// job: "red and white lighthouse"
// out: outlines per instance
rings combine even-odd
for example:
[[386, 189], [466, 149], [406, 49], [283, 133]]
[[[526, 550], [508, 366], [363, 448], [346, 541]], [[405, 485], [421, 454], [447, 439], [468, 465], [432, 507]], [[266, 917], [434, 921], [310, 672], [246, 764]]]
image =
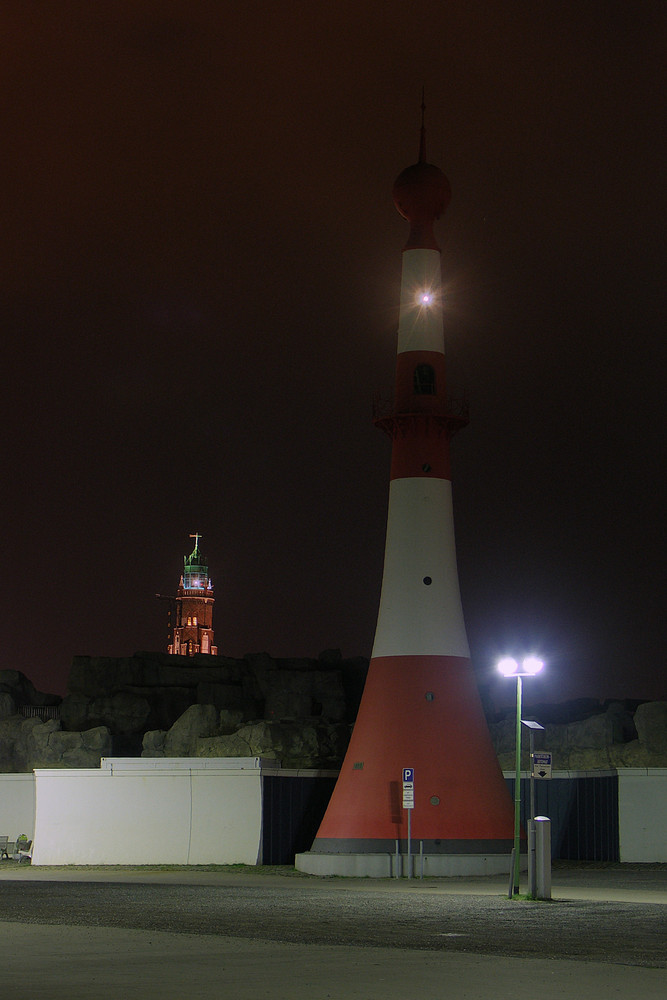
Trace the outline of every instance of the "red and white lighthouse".
[[[420, 850], [427, 875], [506, 871], [513, 838], [513, 805], [491, 742], [472, 667], [461, 604], [456, 560], [450, 468], [450, 438], [467, 420], [451, 412], [446, 393], [440, 251], [432, 228], [451, 200], [449, 184], [441, 170], [426, 162], [423, 121], [418, 162], [400, 173], [393, 190], [395, 206], [411, 227], [403, 255], [394, 406], [375, 421], [392, 436], [391, 476], [383, 579], [378, 621], [367, 680], [351, 741], [332, 797], [310, 852], [297, 857], [297, 868], [317, 874], [387, 875], [396, 872], [396, 854]], [[414, 807], [411, 813], [411, 846], [408, 842], [408, 808], [403, 808], [402, 779], [405, 767], [414, 771]]]

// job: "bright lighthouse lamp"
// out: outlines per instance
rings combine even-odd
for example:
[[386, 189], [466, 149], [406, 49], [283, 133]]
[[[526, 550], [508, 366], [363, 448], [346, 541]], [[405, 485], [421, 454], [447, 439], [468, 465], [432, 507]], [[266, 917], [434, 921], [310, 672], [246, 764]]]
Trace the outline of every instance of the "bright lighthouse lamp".
[[513, 886], [511, 895], [519, 895], [520, 849], [520, 791], [521, 769], [521, 714], [522, 692], [522, 677], [533, 676], [540, 672], [544, 665], [543, 661], [533, 655], [523, 658], [521, 665], [513, 657], [504, 657], [497, 664], [497, 668], [502, 675], [509, 677], [516, 677], [517, 686], [516, 691], [516, 740], [514, 814]]

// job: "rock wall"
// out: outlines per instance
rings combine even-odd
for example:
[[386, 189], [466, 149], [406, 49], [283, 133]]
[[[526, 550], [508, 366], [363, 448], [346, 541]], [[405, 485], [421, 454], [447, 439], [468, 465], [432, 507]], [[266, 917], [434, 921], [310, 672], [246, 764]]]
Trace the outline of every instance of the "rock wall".
[[[140, 652], [129, 658], [104, 658], [74, 657], [66, 695], [62, 703], [61, 714], [63, 729], [75, 730], [104, 724], [115, 733], [128, 734], [168, 728], [193, 704], [207, 704], [227, 713], [227, 723], [234, 726], [256, 719], [276, 720], [319, 717], [338, 722], [352, 722], [355, 717], [368, 663], [361, 658], [344, 661], [338, 651], [326, 651], [317, 659], [273, 659], [267, 653], [251, 654], [241, 659], [204, 655], [185, 657]], [[354, 696], [355, 685], [359, 690], [358, 698]]]
[[110, 754], [112, 745], [111, 733], [104, 727], [91, 728], [83, 732], [64, 732], [58, 719], [44, 719], [37, 715], [22, 714], [25, 710], [41, 712], [45, 716], [50, 708], [56, 710], [61, 701], [60, 697], [38, 692], [26, 676], [17, 671], [3, 670], [0, 674], [0, 772], [7, 773], [27, 772], [37, 767], [98, 767], [101, 756]]
[[100, 756], [143, 754], [147, 756], [243, 756], [260, 754], [280, 757], [286, 767], [333, 767], [342, 760], [359, 703], [368, 663], [362, 658], [344, 660], [338, 651], [328, 650], [317, 659], [273, 659], [267, 653], [251, 654], [241, 659], [208, 656], [178, 657], [160, 653], [140, 653], [124, 658], [74, 657], [66, 696], [62, 701], [59, 720], [25, 719], [17, 710], [28, 702], [40, 704], [61, 699], [39, 695], [22, 674], [5, 670], [5, 684], [0, 675], [0, 772], [25, 771], [37, 767], [98, 767]]
[[336, 767], [342, 760], [360, 699], [368, 663], [362, 658], [344, 660], [338, 650], [323, 652], [318, 659], [274, 659], [265, 653], [251, 654], [241, 659], [200, 655], [191, 658], [145, 653], [122, 659], [78, 657], [74, 660], [61, 716], [63, 729], [74, 731], [104, 726], [115, 736], [143, 736], [141, 751], [144, 756], [236, 756], [261, 755], [278, 757], [286, 767]]
[[86, 768], [99, 766], [100, 758], [111, 754], [112, 744], [111, 735], [106, 727], [98, 727], [82, 732], [63, 732], [58, 720], [41, 721], [37, 718], [24, 719], [14, 715], [5, 729], [0, 722], [0, 727], [3, 731], [0, 740], [0, 760], [15, 765], [11, 767], [2, 767], [3, 771], [28, 771], [38, 767]]
[[[15, 671], [0, 671], [0, 772], [25, 771], [37, 767], [97, 767], [101, 756], [264, 756], [278, 758], [286, 768], [334, 768], [341, 765], [360, 700], [368, 664], [364, 658], [343, 659], [338, 651], [327, 651], [315, 659], [274, 659], [264, 652], [239, 659], [207, 656], [177, 657], [159, 653], [139, 653], [127, 658], [74, 658], [66, 697], [62, 701], [59, 719], [26, 718], [21, 712], [28, 706], [44, 712], [61, 699], [39, 693], [23, 675]], [[532, 715], [546, 727], [537, 735], [534, 748], [552, 751], [555, 770], [595, 770], [622, 767], [667, 767], [667, 702], [603, 704], [587, 699], [555, 706], [542, 706]], [[514, 770], [514, 712], [490, 721], [490, 733], [503, 770]], [[524, 731], [522, 767], [529, 768], [529, 738]]]
[[[589, 717], [569, 722], [550, 723], [537, 713], [524, 713], [525, 719], [534, 719], [544, 725], [544, 731], [535, 734], [535, 749], [552, 751], [553, 770], [599, 770], [628, 767], [667, 767], [667, 702], [649, 702], [630, 707], [620, 702], [611, 702]], [[499, 722], [490, 724], [489, 729], [503, 770], [515, 770], [515, 716], [512, 712]], [[522, 768], [529, 769], [529, 735], [525, 728], [522, 739]]]
[[340, 766], [348, 744], [351, 728], [348, 724], [316, 718], [278, 721], [270, 720], [255, 720], [229, 731], [224, 710], [221, 714], [211, 705], [192, 705], [168, 731], [149, 731], [144, 735], [142, 757], [227, 757], [263, 756], [279, 759], [284, 768], [335, 768]]

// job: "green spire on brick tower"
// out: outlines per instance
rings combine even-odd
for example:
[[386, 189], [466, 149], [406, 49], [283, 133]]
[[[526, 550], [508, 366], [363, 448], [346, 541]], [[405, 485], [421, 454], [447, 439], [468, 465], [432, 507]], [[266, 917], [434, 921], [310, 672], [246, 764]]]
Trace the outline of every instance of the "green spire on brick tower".
[[202, 536], [198, 532], [189, 536], [195, 539], [195, 546], [190, 556], [184, 557], [183, 585], [186, 590], [206, 590], [209, 583], [207, 559], [201, 554], [199, 547], [199, 540]]

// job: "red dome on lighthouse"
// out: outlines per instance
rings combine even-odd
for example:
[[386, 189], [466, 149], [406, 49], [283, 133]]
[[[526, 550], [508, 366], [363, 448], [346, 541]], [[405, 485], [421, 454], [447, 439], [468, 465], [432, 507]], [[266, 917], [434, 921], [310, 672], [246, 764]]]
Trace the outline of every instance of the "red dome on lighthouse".
[[397, 178], [393, 187], [393, 200], [398, 211], [411, 225], [410, 234], [405, 249], [440, 249], [435, 239], [433, 225], [445, 211], [451, 199], [451, 188], [445, 174], [436, 166], [426, 162], [424, 114], [425, 108], [422, 96], [422, 121], [418, 162], [404, 169]]
[[401, 171], [393, 186], [393, 200], [398, 211], [411, 224], [410, 233], [405, 249], [439, 249], [433, 230], [433, 224], [445, 211], [451, 199], [451, 188], [445, 175], [437, 166], [424, 162], [419, 162]]
[[393, 199], [399, 213], [409, 222], [434, 222], [444, 213], [451, 199], [451, 190], [448, 180], [438, 166], [421, 162], [405, 168], [395, 181], [393, 189]]

